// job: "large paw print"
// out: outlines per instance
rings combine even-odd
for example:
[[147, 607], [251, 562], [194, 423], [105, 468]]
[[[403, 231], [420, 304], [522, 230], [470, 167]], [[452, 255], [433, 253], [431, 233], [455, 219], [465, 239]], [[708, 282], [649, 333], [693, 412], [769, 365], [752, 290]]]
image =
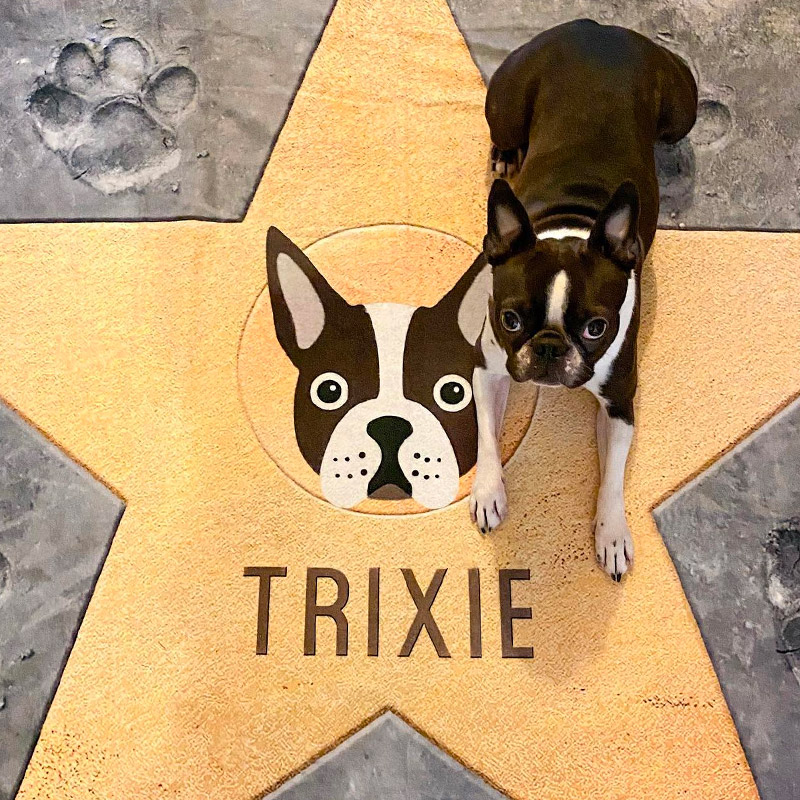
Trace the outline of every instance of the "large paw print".
[[156, 69], [150, 49], [133, 37], [115, 37], [103, 46], [76, 42], [66, 45], [57, 57], [53, 70], [40, 80], [28, 100], [28, 110], [46, 146], [60, 155], [75, 176], [107, 194], [142, 188], [176, 167], [181, 159], [176, 126], [191, 109], [197, 94], [198, 82], [195, 73], [185, 66], [171, 65]]

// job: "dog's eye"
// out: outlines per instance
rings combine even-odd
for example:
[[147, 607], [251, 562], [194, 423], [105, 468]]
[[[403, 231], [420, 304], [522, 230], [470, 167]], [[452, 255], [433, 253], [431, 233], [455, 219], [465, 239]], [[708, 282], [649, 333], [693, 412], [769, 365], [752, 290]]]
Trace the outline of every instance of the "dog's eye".
[[508, 332], [518, 332], [522, 327], [522, 321], [520, 315], [516, 312], [512, 310], [506, 310], [501, 313], [501, 324]]
[[436, 403], [443, 411], [454, 412], [462, 410], [468, 405], [472, 398], [472, 389], [470, 383], [459, 375], [452, 374], [441, 377], [434, 386], [433, 395]]
[[349, 391], [347, 382], [342, 376], [333, 372], [328, 372], [320, 375], [311, 383], [310, 394], [312, 402], [318, 407], [324, 410], [336, 410], [345, 404], [348, 398]]
[[605, 333], [608, 327], [608, 324], [606, 320], [598, 317], [590, 320], [585, 326], [582, 334], [585, 339], [590, 340], [596, 340], [602, 337]]

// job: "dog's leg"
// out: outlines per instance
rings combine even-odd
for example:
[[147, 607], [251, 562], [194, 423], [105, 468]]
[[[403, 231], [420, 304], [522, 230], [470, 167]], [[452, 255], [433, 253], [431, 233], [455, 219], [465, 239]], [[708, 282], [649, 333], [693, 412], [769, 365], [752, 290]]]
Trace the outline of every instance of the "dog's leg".
[[605, 471], [605, 463], [607, 452], [608, 422], [609, 418], [604, 405], [600, 403], [597, 414], [596, 421], [596, 434], [600, 480], [602, 484]]
[[[624, 479], [627, 460], [632, 441], [634, 429], [633, 425], [618, 417], [610, 417], [602, 402], [598, 414], [598, 447], [601, 460], [601, 482], [598, 496], [595, 520], [595, 545], [598, 562], [615, 581], [619, 582], [633, 560], [633, 542], [626, 518], [624, 500]], [[601, 445], [601, 438], [606, 443]], [[600, 435], [602, 429], [604, 436]]]
[[524, 65], [510, 66], [504, 62], [490, 79], [485, 107], [485, 113], [492, 143], [490, 159], [493, 177], [512, 181], [521, 169], [527, 151], [530, 131], [530, 113], [533, 93], [530, 83], [536, 79]]
[[507, 505], [499, 440], [510, 384], [510, 376], [504, 372], [494, 372], [478, 366], [473, 373], [473, 390], [478, 422], [478, 451], [476, 472], [470, 499], [470, 511], [472, 520], [484, 534], [490, 532], [501, 524], [507, 512]]

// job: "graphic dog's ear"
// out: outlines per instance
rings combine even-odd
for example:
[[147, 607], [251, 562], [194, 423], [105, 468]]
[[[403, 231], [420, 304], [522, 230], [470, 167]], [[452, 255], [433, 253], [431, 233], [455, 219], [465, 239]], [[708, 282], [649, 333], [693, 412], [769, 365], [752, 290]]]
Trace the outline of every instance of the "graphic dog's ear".
[[641, 247], [639, 242], [638, 229], [640, 202], [637, 188], [632, 182], [627, 181], [620, 185], [598, 217], [593, 227], [588, 240], [589, 245], [627, 270], [633, 269], [641, 255]]
[[454, 286], [434, 307], [437, 313], [443, 316], [448, 315], [456, 319], [461, 333], [470, 345], [476, 344], [482, 330], [487, 313], [488, 302], [492, 289], [492, 279], [491, 268], [484, 255], [480, 255]]
[[304, 351], [308, 350], [319, 338], [328, 319], [340, 309], [349, 305], [328, 283], [302, 251], [276, 227], [270, 227], [267, 237], [267, 274], [272, 310], [277, 337], [285, 352], [296, 366]]
[[495, 265], [503, 262], [516, 253], [529, 248], [535, 244], [536, 239], [526, 210], [506, 181], [497, 178], [493, 183], [489, 194], [488, 207], [487, 234], [484, 239], [484, 252], [490, 264]]

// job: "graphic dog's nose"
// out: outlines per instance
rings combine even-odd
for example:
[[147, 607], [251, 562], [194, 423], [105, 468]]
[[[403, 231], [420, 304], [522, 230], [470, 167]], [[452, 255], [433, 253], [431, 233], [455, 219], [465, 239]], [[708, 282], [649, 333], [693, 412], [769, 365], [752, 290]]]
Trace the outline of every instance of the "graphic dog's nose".
[[397, 487], [409, 497], [412, 492], [412, 487], [399, 465], [398, 456], [399, 449], [402, 444], [413, 432], [412, 425], [405, 419], [394, 416], [383, 416], [373, 420], [366, 426], [367, 434], [374, 439], [381, 449], [382, 456], [379, 468], [370, 481], [368, 487], [368, 494], [371, 496], [384, 486], [392, 485]]
[[563, 337], [556, 331], [545, 330], [537, 334], [532, 341], [532, 348], [535, 355], [539, 358], [545, 361], [552, 361], [563, 356], [568, 351], [568, 346]]

